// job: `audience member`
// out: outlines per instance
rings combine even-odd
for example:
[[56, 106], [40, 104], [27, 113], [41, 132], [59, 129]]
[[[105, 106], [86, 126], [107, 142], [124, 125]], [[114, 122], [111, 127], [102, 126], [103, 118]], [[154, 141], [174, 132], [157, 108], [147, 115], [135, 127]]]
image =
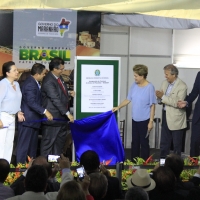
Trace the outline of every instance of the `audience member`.
[[89, 175], [92, 173], [99, 173], [103, 171], [107, 178], [108, 182], [108, 187], [107, 192], [104, 198], [102, 199], [107, 200], [111, 200], [123, 198], [123, 197], [120, 185], [118, 178], [109, 176], [109, 174], [101, 164], [100, 166], [100, 162], [98, 154], [94, 151], [92, 150], [88, 150], [83, 153], [80, 158], [80, 165], [83, 165], [87, 174]]
[[46, 169], [43, 167], [45, 166], [37, 165], [33, 165], [35, 166], [31, 166], [28, 171], [24, 183], [26, 192], [21, 195], [9, 198], [9, 200], [34, 200], [38, 199], [42, 200], [46, 200], [44, 193], [45, 190], [47, 185], [48, 175]]
[[174, 154], [169, 154], [171, 155], [167, 156], [165, 163], [165, 167], [166, 167], [170, 168], [173, 172], [176, 178], [176, 191], [180, 191], [181, 194], [186, 197], [188, 194], [189, 193], [188, 190], [195, 186], [193, 182], [183, 182], [180, 177], [181, 173], [182, 172], [184, 167], [184, 162], [180, 155]]
[[72, 200], [76, 199], [81, 200], [86, 200], [86, 197], [79, 183], [73, 180], [71, 181], [70, 181], [64, 184], [61, 188], [58, 194], [57, 199], [58, 200]]
[[136, 187], [140, 187], [144, 189], [145, 191], [149, 191], [154, 189], [156, 185], [154, 180], [151, 178], [146, 169], [137, 169], [134, 174], [127, 179], [127, 184], [128, 188]]
[[108, 181], [105, 175], [101, 173], [92, 173], [88, 176], [90, 176], [90, 183], [89, 190], [90, 194], [94, 197], [95, 200], [100, 200], [104, 198], [107, 192], [108, 185]]
[[[39, 165], [44, 166], [48, 174], [47, 186], [45, 192], [45, 193], [49, 192], [58, 191], [60, 187], [60, 184], [53, 178], [52, 177], [52, 168], [50, 163], [48, 163], [46, 158], [42, 156], [38, 156], [33, 162], [32, 165]], [[24, 182], [26, 175], [27, 172], [23, 173], [11, 186], [15, 193], [15, 195], [20, 195], [24, 193], [25, 191]], [[31, 163], [30, 166], [31, 168]]]
[[10, 187], [6, 186], [3, 185], [3, 184], [5, 181], [10, 171], [10, 166], [7, 160], [5, 159], [0, 159], [0, 200], [5, 200], [3, 199], [9, 198], [14, 196], [14, 192]]
[[[174, 174], [175, 178], [175, 193], [181, 195], [183, 199], [187, 197], [188, 197], [190, 190], [194, 188], [200, 184], [200, 166], [198, 170], [191, 179], [190, 181], [184, 182], [180, 177], [182, 170], [183, 172], [184, 162], [180, 155], [174, 154], [170, 154], [166, 159], [165, 164], [164, 166], [170, 169], [171, 169]], [[156, 169], [155, 168], [153, 172], [153, 176], [154, 178], [154, 173], [158, 170]]]
[[149, 200], [149, 198], [148, 194], [143, 188], [139, 187], [132, 187], [130, 188], [129, 188], [125, 195], [125, 200]]
[[171, 200], [183, 200], [184, 198], [183, 196], [175, 192], [176, 177], [175, 176], [173, 172], [170, 168], [163, 166], [159, 166], [155, 172], [153, 177], [156, 183], [156, 185], [155, 189], [149, 192], [149, 196], [150, 200]]
[[[73, 196], [75, 196], [79, 194], [83, 192], [83, 193], [87, 200], [94, 200], [94, 199], [90, 194], [88, 190], [88, 188], [90, 184], [90, 177], [86, 174], [82, 182], [78, 182], [81, 186], [78, 190], [76, 195], [74, 192], [76, 191], [69, 189], [75, 184], [71, 181], [73, 181], [73, 176], [71, 175], [70, 164], [69, 158], [64, 157], [62, 153], [61, 156], [58, 160], [60, 168], [62, 169], [61, 188], [59, 192], [49, 192], [45, 195], [48, 200], [55, 200], [58, 198], [66, 199], [64, 197], [69, 197], [67, 199], [72, 199], [72, 195]], [[77, 199], [78, 198], [73, 198], [73, 199]], [[80, 190], [80, 189], [82, 186], [82, 189]], [[81, 191], [82, 190], [82, 192]]]

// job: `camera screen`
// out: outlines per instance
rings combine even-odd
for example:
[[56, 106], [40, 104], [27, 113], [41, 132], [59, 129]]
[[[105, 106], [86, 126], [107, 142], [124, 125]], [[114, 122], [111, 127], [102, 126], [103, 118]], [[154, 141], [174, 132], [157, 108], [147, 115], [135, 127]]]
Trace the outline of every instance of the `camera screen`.
[[57, 155], [48, 155], [48, 162], [52, 162], [53, 163], [57, 162], [57, 159], [61, 156]]
[[164, 165], [165, 163], [165, 158], [161, 158], [160, 161], [160, 165]]
[[79, 179], [84, 178], [84, 169], [85, 168], [81, 167], [76, 169]]

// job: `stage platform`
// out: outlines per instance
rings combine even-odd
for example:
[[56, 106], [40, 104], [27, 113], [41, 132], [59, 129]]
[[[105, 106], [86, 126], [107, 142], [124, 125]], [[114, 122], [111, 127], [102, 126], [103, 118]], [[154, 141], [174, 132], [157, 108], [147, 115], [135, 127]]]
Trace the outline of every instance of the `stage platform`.
[[[160, 149], [151, 148], [150, 151], [150, 155], [153, 155], [153, 159], [155, 160], [159, 160], [160, 156]], [[126, 148], [125, 151], [125, 160], [128, 159], [132, 161], [131, 154], [131, 149], [130, 148]], [[182, 152], [181, 156], [184, 160], [184, 158], [189, 156], [190, 155], [183, 153], [185, 152]], [[171, 153], [173, 153], [172, 150]]]

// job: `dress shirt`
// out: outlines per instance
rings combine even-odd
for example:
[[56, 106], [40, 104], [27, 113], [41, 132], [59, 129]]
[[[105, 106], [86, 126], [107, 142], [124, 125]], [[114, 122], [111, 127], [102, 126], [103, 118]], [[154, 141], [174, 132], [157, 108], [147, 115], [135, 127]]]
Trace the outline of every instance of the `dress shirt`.
[[11, 114], [15, 114], [19, 111], [22, 109], [20, 109], [22, 96], [20, 88], [18, 82], [14, 81], [14, 83], [16, 90], [14, 90], [14, 89], [10, 82], [7, 78], [5, 78], [0, 81], [0, 120], [1, 118], [1, 112], [5, 112]]
[[[166, 96], [170, 96], [169, 95], [174, 85], [176, 80], [172, 83], [169, 83], [168, 87], [165, 93]], [[166, 110], [165, 106], [165, 104], [163, 109]], [[162, 99], [164, 95], [163, 95], [161, 99]]]

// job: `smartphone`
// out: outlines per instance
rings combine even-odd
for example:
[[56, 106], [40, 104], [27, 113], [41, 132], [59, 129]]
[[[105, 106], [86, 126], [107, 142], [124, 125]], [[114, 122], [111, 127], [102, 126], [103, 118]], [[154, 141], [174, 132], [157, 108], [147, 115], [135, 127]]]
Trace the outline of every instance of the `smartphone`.
[[81, 180], [81, 182], [84, 177], [84, 175], [85, 171], [83, 166], [80, 167], [76, 169], [78, 176], [79, 180]]
[[58, 162], [57, 159], [61, 156], [57, 155], [48, 155], [47, 160], [48, 162], [53, 163], [57, 163]]
[[165, 158], [160, 158], [160, 166], [164, 166], [165, 162]]

